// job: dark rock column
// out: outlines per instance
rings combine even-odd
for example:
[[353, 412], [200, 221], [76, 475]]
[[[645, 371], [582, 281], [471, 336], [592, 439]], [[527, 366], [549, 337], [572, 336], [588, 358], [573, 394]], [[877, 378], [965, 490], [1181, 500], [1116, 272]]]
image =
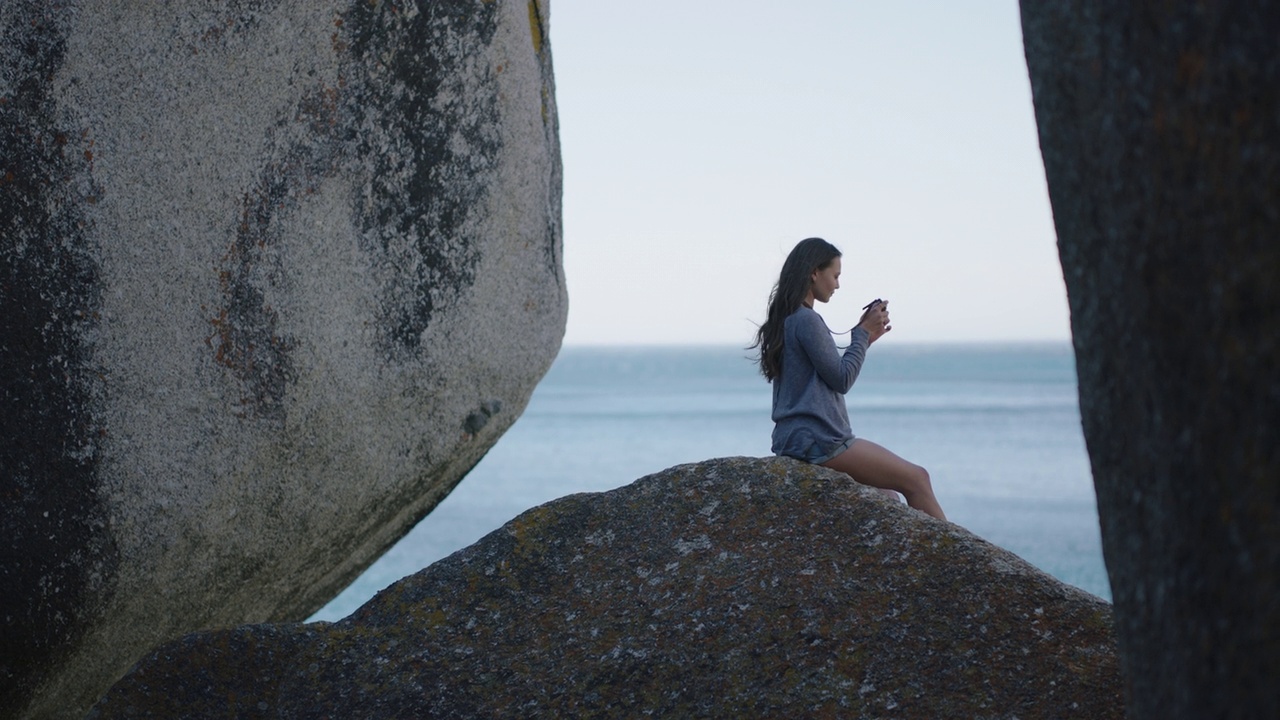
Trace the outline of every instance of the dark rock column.
[[1280, 704], [1280, 313], [1280, 8], [1267, 2], [1179, 3], [1023, 2], [1022, 21], [1038, 126], [1072, 317], [1084, 431], [1091, 458], [1132, 718], [1262, 717]]

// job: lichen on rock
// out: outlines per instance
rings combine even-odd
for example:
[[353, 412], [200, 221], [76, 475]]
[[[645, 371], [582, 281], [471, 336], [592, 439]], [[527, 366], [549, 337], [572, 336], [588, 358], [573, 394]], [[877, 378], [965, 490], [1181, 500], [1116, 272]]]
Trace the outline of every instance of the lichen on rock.
[[329, 600], [436, 505], [517, 418], [559, 349], [567, 312], [560, 233], [561, 173], [546, 2], [304, 0], [138, 3], [60, 3], [8, 0], [0, 4], [0, 369], [0, 524], [4, 539], [0, 716], [78, 717], [151, 646], [200, 628], [303, 619]]
[[340, 623], [256, 625], [194, 635], [157, 649], [105, 696], [93, 713], [94, 718], [234, 715], [414, 717], [918, 717], [1121, 718], [1123, 707], [1109, 604], [1040, 572], [1019, 558], [957, 527], [908, 509], [834, 471], [786, 459], [728, 458], [672, 468], [606, 493], [573, 495], [530, 510], [479, 542], [389, 587]]

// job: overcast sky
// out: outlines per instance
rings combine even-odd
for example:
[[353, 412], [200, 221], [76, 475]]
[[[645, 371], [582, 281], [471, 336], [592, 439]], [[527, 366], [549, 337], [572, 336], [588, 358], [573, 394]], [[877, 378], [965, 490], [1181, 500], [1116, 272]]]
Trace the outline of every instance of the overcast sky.
[[749, 344], [785, 255], [802, 238], [821, 235], [844, 251], [842, 288], [821, 311], [833, 329], [848, 329], [871, 298], [888, 298], [895, 327], [885, 342], [1068, 340], [1067, 305], [1038, 145], [1016, 0], [939, 1], [757, 0], [554, 0], [550, 13], [564, 168], [564, 247], [571, 306], [565, 344]]

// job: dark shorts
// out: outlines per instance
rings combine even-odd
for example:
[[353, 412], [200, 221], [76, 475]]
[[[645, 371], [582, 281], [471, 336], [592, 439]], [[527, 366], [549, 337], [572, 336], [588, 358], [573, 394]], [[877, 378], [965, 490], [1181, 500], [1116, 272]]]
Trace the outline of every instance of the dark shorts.
[[834, 447], [824, 448], [817, 443], [811, 446], [810, 449], [802, 459], [813, 464], [822, 464], [838, 456], [850, 448], [856, 438], [850, 436], [850, 438], [833, 446]]

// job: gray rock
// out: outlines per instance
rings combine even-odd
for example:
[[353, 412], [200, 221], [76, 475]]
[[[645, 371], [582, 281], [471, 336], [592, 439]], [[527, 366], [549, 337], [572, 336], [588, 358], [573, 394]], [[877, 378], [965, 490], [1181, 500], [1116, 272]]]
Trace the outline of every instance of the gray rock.
[[1118, 3], [1104, 0], [1022, 4], [1024, 35], [1041, 145], [1070, 305], [1084, 432], [1095, 478], [1104, 549], [1115, 605], [1119, 643], [1131, 691], [1131, 718], [1272, 717], [1280, 703], [1280, 168], [1280, 15], [1274, 3], [1252, 0], [1224, 3]]
[[1121, 718], [1123, 709], [1109, 603], [1062, 583], [959, 527], [922, 515], [830, 470], [786, 459], [729, 458], [673, 468], [608, 493], [573, 495], [526, 512], [481, 541], [391, 586], [343, 621], [331, 624], [255, 625], [191, 635], [154, 650], [106, 695], [91, 714], [93, 718], [142, 717], [708, 717]]
[[440, 501], [513, 422], [560, 347], [567, 305], [561, 265], [560, 167], [546, 2], [291, 0], [144, 3], [5, 1], [0, 4], [0, 554], [0, 716], [78, 716], [149, 647], [197, 628], [303, 619], [329, 599]]

